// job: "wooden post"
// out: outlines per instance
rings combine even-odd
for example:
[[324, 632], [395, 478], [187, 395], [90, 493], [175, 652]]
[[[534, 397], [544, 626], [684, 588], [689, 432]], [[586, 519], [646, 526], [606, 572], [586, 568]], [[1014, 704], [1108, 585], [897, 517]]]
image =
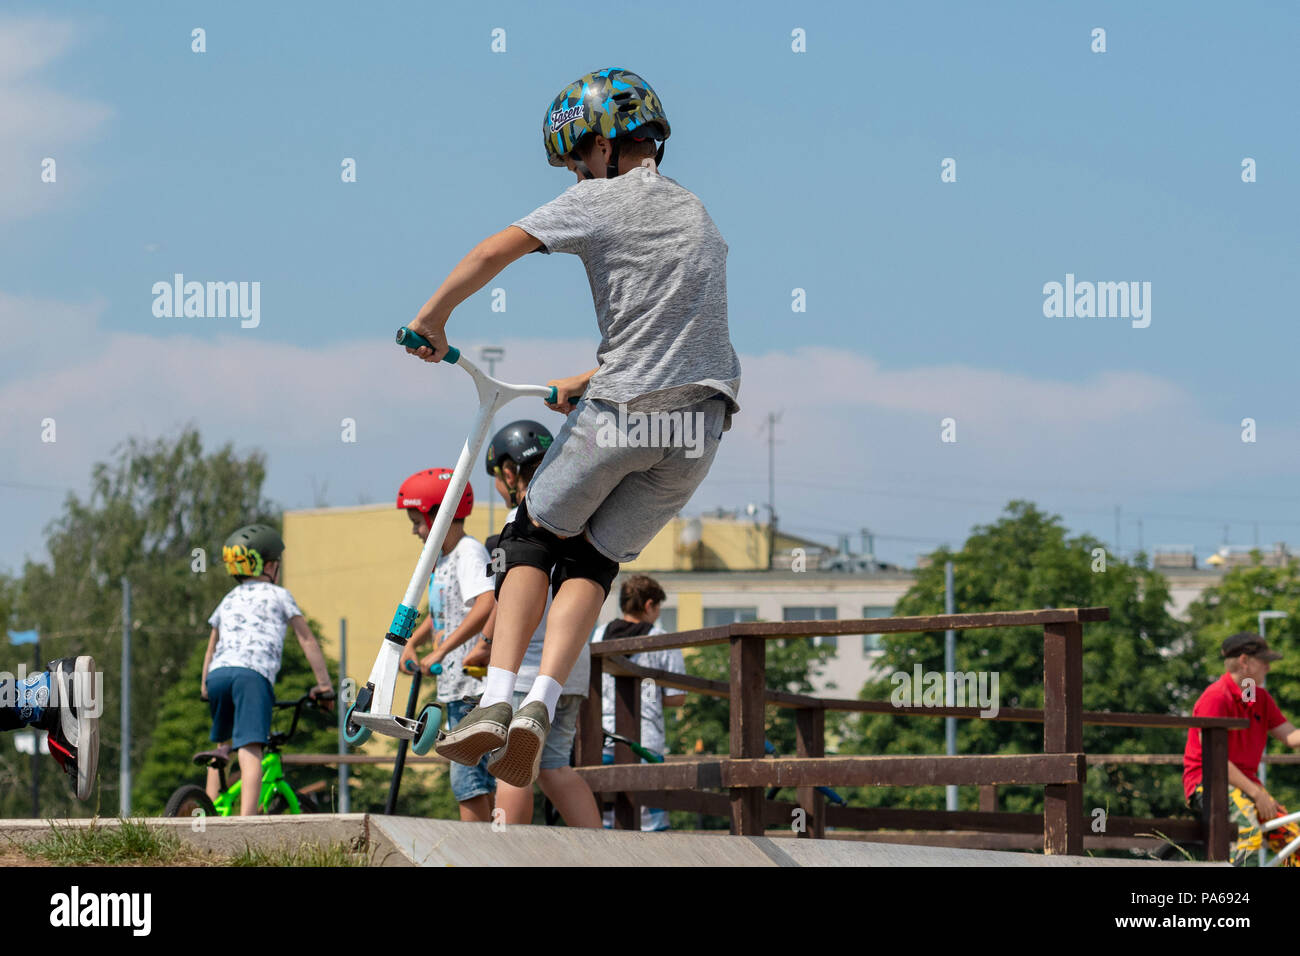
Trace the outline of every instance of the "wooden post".
[[998, 797], [996, 785], [981, 785], [978, 789], [979, 812], [996, 812], [998, 809]]
[[1207, 857], [1209, 861], [1221, 862], [1229, 859], [1231, 837], [1228, 805], [1229, 795], [1227, 730], [1222, 728], [1205, 728], [1200, 731], [1202, 743], [1202, 814]]
[[[735, 758], [760, 758], [764, 756], [765, 664], [766, 640], [761, 637], [730, 637], [730, 755]], [[732, 816], [731, 831], [733, 835], [761, 836], [764, 829], [764, 811], [765, 789], [760, 787], [734, 787], [730, 789]]]
[[[797, 756], [802, 757], [825, 757], [824, 726], [825, 711], [820, 708], [800, 708], [795, 712], [796, 722]], [[797, 789], [797, 802], [805, 814], [804, 828], [797, 833], [799, 838], [823, 838], [825, 834], [825, 818], [826, 796], [815, 787], [801, 787]]]
[[[1044, 753], [1081, 753], [1083, 749], [1082, 696], [1082, 626], [1079, 622], [1044, 625]], [[1044, 853], [1081, 855], [1083, 851], [1083, 784], [1045, 785], [1044, 828]]]
[[576, 745], [576, 766], [598, 766], [602, 765], [603, 745], [603, 725], [602, 720], [603, 698], [603, 660], [599, 657], [592, 655], [588, 694], [581, 704]]
[[[615, 676], [615, 732], [637, 743], [641, 743], [641, 679], [629, 676]], [[640, 805], [633, 794], [626, 791], [620, 791], [615, 796], [614, 806], [615, 828], [640, 831], [641, 825]], [[616, 743], [614, 747], [614, 764], [630, 764], [639, 763], [639, 759], [627, 744]]]

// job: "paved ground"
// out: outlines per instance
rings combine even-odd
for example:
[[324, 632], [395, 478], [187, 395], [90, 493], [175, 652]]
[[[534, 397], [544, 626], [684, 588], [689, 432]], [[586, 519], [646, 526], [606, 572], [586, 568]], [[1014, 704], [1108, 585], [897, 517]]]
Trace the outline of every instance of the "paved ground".
[[[363, 845], [371, 847], [375, 866], [840, 866], [873, 867], [907, 866], [1088, 867], [1189, 865], [1137, 861], [917, 846], [855, 841], [580, 830], [557, 827], [516, 826], [494, 830], [492, 825], [364, 814], [320, 814], [287, 817], [223, 818], [204, 820], [150, 818], [145, 823], [168, 828], [197, 848], [221, 855], [238, 854], [246, 845], [263, 848], [301, 846], [305, 843]], [[8, 849], [7, 864], [15, 864], [9, 842], [36, 839], [49, 831], [49, 820], [0, 820], [0, 848]], [[90, 820], [55, 821], [60, 826], [90, 826]], [[101, 820], [99, 825], [114, 826], [114, 820]]]

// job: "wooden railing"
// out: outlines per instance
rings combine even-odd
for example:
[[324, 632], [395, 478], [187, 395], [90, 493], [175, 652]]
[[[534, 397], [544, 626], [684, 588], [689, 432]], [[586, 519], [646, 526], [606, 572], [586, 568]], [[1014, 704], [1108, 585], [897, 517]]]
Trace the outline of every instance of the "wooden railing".
[[[1078, 608], [857, 620], [744, 623], [660, 635], [623, 638], [593, 644], [590, 691], [580, 719], [575, 764], [593, 790], [613, 799], [617, 827], [637, 829], [641, 804], [730, 817], [732, 834], [760, 835], [768, 825], [789, 825], [796, 809], [804, 811], [803, 837], [823, 837], [827, 826], [863, 829], [973, 831], [991, 834], [1040, 834], [1042, 850], [1052, 854], [1082, 854], [1091, 823], [1082, 802], [1088, 759], [1083, 748], [1083, 725], [1202, 730], [1205, 804], [1202, 820], [1108, 817], [1106, 834], [1118, 838], [1158, 832], [1176, 841], [1202, 842], [1210, 860], [1226, 860], [1230, 838], [1227, 802], [1227, 730], [1246, 727], [1245, 720], [1083, 711], [1082, 630], [1085, 623], [1108, 620], [1109, 608]], [[868, 633], [906, 633], [1042, 625], [1044, 648], [1044, 708], [1000, 708], [994, 717], [982, 718], [978, 707], [899, 708], [890, 703], [809, 696], [770, 690], [764, 685], [767, 640]], [[825, 712], [843, 711], [1036, 722], [1044, 725], [1043, 753], [1015, 755], [825, 756]], [[667, 687], [728, 699], [730, 706], [730, 755], [643, 765], [626, 744], [615, 744], [613, 765], [602, 766], [601, 685], [605, 672], [615, 677], [615, 733], [640, 742], [640, 680], [650, 678]], [[927, 811], [880, 808], [828, 807], [819, 786], [918, 786], [923, 785], [1044, 786], [1043, 814], [1000, 813], [990, 806], [977, 811]], [[640, 667], [627, 658], [642, 651], [730, 644], [730, 681], [724, 682]], [[768, 705], [795, 709], [797, 756], [769, 758], [764, 753], [764, 715]], [[765, 799], [770, 787], [795, 787], [797, 803]]]

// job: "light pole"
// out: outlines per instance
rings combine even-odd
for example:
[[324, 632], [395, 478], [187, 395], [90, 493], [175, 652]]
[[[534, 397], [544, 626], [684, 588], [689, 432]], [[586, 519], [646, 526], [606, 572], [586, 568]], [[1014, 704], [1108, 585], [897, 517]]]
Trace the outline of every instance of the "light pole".
[[[955, 685], [954, 675], [956, 670], [955, 655], [955, 630], [947, 629], [945, 633], [945, 660], [946, 680], [953, 680]], [[952, 616], [955, 612], [954, 589], [954, 576], [953, 561], [945, 561], [945, 613]], [[956, 754], [956, 718], [949, 716], [945, 720], [946, 753], [951, 756]], [[954, 785], [946, 785], [946, 807], [949, 812], [958, 810], [958, 787]], [[954, 706], [954, 701], [947, 701], [947, 706]]]
[[[495, 364], [504, 358], [505, 351], [503, 347], [495, 346], [479, 346], [479, 353], [481, 361], [487, 363], [489, 368], [489, 376], [495, 377]], [[487, 537], [497, 531], [494, 515], [495, 506], [495, 487], [489, 487], [488, 492], [489, 516]], [[495, 434], [494, 420], [490, 430]]]
[[[1258, 631], [1261, 637], [1266, 640], [1266, 620], [1284, 619], [1289, 616], [1288, 612], [1272, 610], [1266, 610], [1258, 612]], [[1259, 852], [1259, 865], [1264, 866], [1267, 860], [1266, 841], [1262, 840]], [[1261, 759], [1258, 774], [1261, 785], [1266, 787], [1266, 763]]]

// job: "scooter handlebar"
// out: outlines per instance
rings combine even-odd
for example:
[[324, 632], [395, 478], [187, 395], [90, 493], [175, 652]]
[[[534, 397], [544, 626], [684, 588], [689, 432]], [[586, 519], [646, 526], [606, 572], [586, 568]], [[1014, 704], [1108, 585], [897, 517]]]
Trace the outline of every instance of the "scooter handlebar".
[[[432, 344], [422, 336], [403, 325], [398, 331], [396, 337], [396, 343], [406, 348], [416, 349], [423, 346], [433, 348]], [[460, 357], [460, 351], [453, 347], [449, 347], [447, 352], [441, 360], [450, 364], [456, 364]]]
[[[407, 327], [403, 326], [398, 331], [396, 337], [397, 344], [406, 348], [417, 349], [422, 346], [432, 348], [432, 344], [425, 338]], [[456, 365], [460, 358], [460, 351], [454, 347], [449, 346], [448, 351], [441, 361]], [[551, 404], [555, 404], [558, 397], [557, 388], [551, 385], [549, 393], [545, 400]], [[576, 405], [576, 400], [570, 398], [569, 405]]]
[[[436, 662], [429, 667], [429, 674], [433, 676], [441, 675], [443, 668], [441, 662]], [[417, 668], [412, 666], [412, 662], [408, 660], [405, 664], [404, 670], [408, 673], [416, 673]]]

